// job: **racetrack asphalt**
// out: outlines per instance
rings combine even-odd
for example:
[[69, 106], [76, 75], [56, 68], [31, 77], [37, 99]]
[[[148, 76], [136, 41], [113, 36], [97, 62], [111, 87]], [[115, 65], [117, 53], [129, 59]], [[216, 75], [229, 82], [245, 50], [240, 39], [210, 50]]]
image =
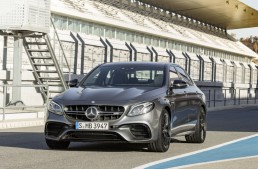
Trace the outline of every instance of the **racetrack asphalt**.
[[[148, 152], [144, 149], [140, 149], [137, 145], [110, 143], [72, 143], [68, 150], [56, 151], [58, 150], [49, 150], [44, 142], [43, 126], [35, 127], [0, 130], [0, 169], [50, 169], [62, 169], [67, 168], [86, 169], [84, 168], [93, 169], [122, 169], [132, 168], [160, 160], [170, 158], [205, 149], [238, 139], [251, 136], [258, 133], [258, 125], [257, 121], [258, 117], [258, 106], [251, 107], [245, 107], [234, 109], [221, 110], [209, 112], [207, 117], [208, 125], [208, 131], [205, 143], [201, 144], [192, 144], [186, 143], [183, 137], [179, 137], [175, 139], [171, 143], [169, 151], [165, 153], [156, 153]], [[222, 168], [233, 169], [238, 168], [253, 169], [257, 168], [258, 158], [246, 158], [248, 159], [243, 159], [228, 161], [204, 164], [188, 167], [196, 169], [199, 168]], [[253, 144], [248, 144], [244, 150], [247, 151], [256, 145], [257, 148], [258, 142]]]

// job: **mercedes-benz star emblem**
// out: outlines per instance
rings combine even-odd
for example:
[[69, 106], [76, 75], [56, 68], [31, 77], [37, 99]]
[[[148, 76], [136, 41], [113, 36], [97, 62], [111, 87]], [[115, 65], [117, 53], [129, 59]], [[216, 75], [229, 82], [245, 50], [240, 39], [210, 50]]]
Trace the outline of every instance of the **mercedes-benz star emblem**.
[[97, 118], [98, 116], [98, 111], [96, 107], [89, 107], [85, 112], [86, 117], [91, 120], [93, 120]]

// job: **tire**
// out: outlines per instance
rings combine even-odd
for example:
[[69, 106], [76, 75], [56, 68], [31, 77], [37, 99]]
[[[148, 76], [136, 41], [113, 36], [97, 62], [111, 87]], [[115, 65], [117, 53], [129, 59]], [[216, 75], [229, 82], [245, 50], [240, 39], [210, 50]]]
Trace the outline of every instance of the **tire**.
[[68, 141], [56, 141], [47, 139], [45, 140], [47, 145], [50, 149], [67, 149], [69, 146], [70, 142]]
[[198, 118], [196, 128], [194, 133], [190, 135], [187, 135], [185, 136], [186, 142], [191, 143], [203, 143], [205, 141], [206, 135], [207, 125], [206, 118], [206, 114], [203, 108], [201, 106], [200, 111], [198, 114]]
[[153, 142], [148, 144], [148, 150], [152, 152], [165, 152], [169, 149], [171, 137], [170, 136], [171, 123], [170, 116], [167, 110], [163, 110], [160, 117], [159, 124], [158, 138], [157, 140]]

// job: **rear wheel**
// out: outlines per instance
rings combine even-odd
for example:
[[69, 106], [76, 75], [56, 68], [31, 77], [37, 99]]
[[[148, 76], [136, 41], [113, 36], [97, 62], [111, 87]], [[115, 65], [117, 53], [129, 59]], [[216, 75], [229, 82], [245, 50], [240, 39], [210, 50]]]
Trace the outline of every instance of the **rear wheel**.
[[57, 141], [46, 139], [46, 143], [49, 148], [52, 149], [67, 149], [69, 146], [70, 142], [68, 141]]
[[155, 142], [151, 143], [149, 143], [148, 148], [149, 151], [156, 152], [165, 152], [169, 149], [170, 143], [170, 138], [171, 140], [170, 133], [171, 126], [170, 122], [171, 122], [169, 114], [167, 110], [163, 110], [163, 111], [160, 117], [159, 128], [158, 138]]
[[191, 143], [203, 143], [205, 141], [206, 135], [207, 124], [206, 119], [206, 114], [203, 108], [201, 106], [200, 111], [198, 115], [197, 125], [194, 133], [190, 135], [185, 136], [186, 142]]

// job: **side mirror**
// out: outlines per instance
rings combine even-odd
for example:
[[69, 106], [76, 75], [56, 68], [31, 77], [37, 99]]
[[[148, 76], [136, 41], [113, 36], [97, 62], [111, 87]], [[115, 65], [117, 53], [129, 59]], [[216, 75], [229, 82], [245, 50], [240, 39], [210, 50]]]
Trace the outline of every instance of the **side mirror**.
[[187, 83], [183, 80], [174, 80], [172, 87], [176, 89], [186, 88], [187, 87]]
[[78, 79], [73, 79], [69, 81], [68, 84], [69, 87], [76, 87], [79, 82]]

